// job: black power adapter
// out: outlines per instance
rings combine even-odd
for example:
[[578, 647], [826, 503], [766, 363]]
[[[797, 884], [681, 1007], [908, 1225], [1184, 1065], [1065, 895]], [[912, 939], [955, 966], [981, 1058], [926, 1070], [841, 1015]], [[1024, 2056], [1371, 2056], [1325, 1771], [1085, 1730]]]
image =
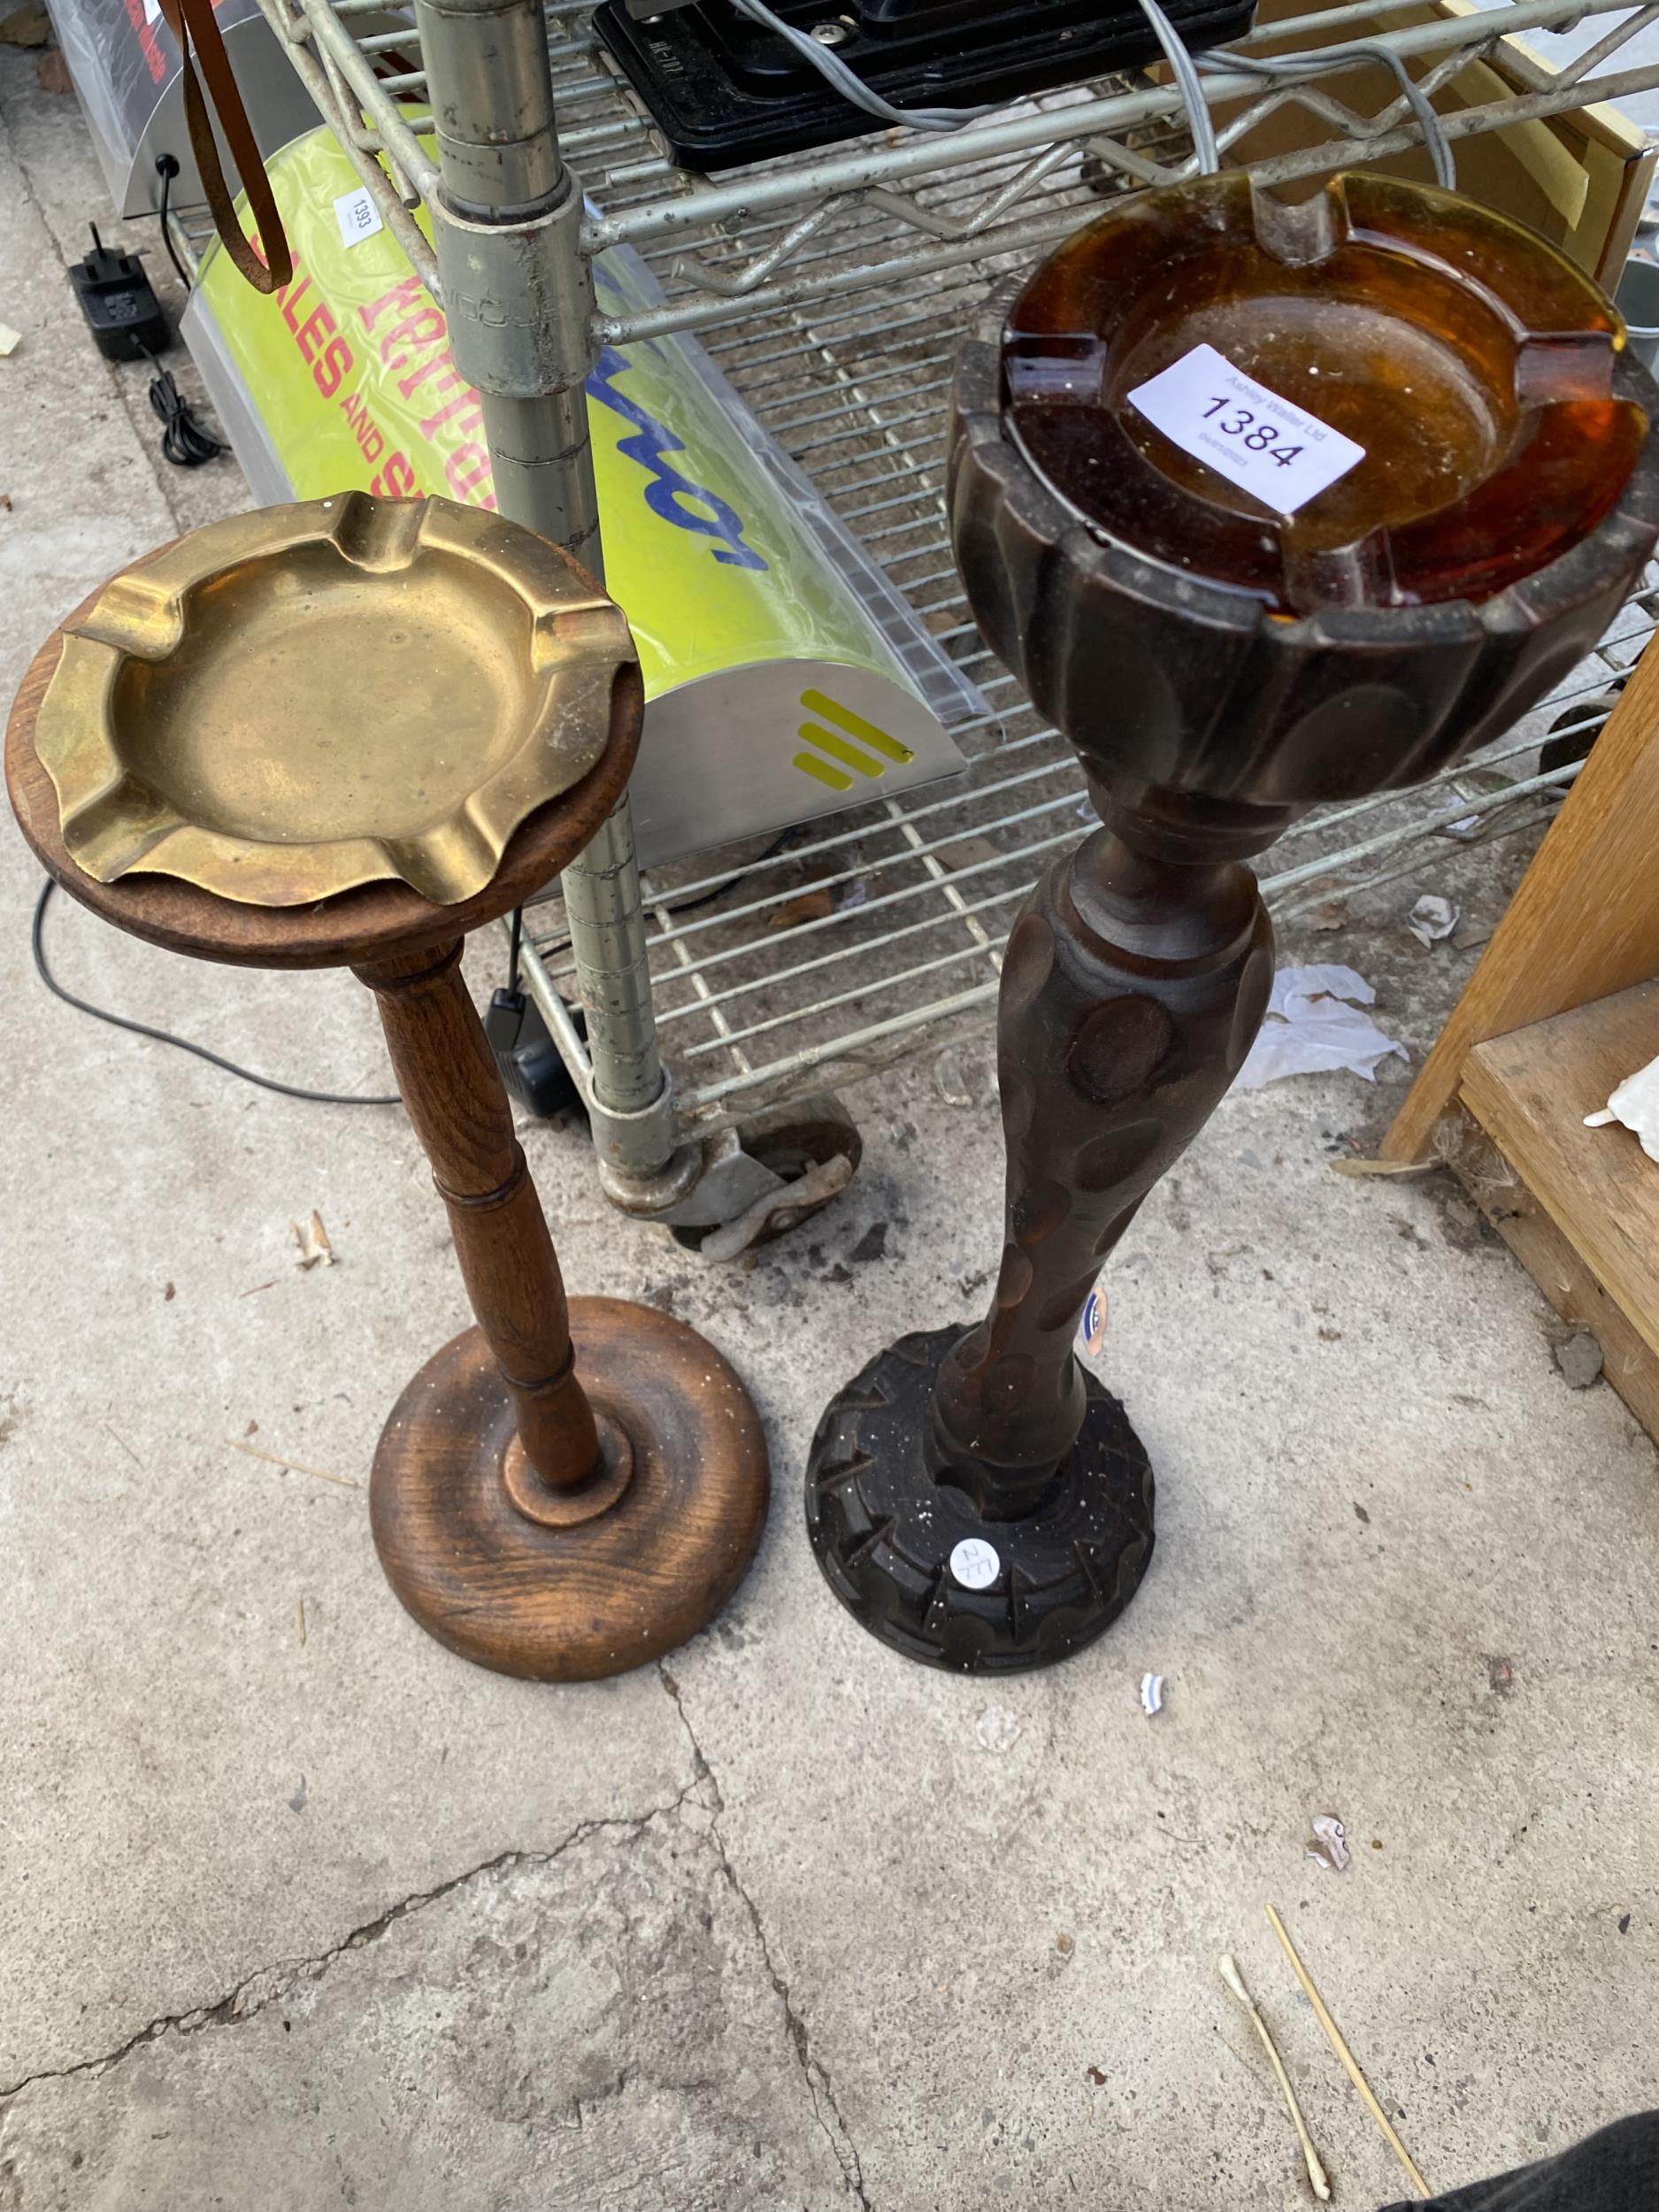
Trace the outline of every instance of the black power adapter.
[[172, 340], [167, 320], [138, 257], [104, 247], [96, 226], [90, 226], [93, 250], [67, 273], [100, 353], [112, 361], [135, 361], [165, 349]]
[[[495, 988], [484, 1018], [484, 1029], [508, 1089], [526, 1110], [542, 1119], [582, 1110], [580, 1097], [537, 1004], [512, 985]], [[572, 1016], [578, 1033], [586, 1038], [585, 1018], [578, 1008]]]
[[[67, 272], [97, 349], [108, 359], [118, 362], [149, 361], [155, 373], [149, 388], [150, 404], [162, 425], [163, 457], [179, 467], [196, 467], [217, 457], [228, 449], [198, 422], [171, 374], [156, 357], [173, 342], [166, 317], [138, 256], [105, 248], [94, 224], [91, 252]], [[163, 237], [173, 251], [165, 227], [167, 189], [180, 165], [173, 156], [163, 155], [157, 165], [163, 177]], [[174, 254], [175, 267], [188, 289], [187, 275]]]
[[[512, 910], [510, 920], [510, 950], [506, 986], [495, 990], [482, 1024], [507, 1091], [529, 1112], [543, 1119], [572, 1110], [585, 1115], [580, 1095], [537, 1004], [520, 989], [520, 965], [524, 914], [522, 907]], [[569, 1009], [575, 1029], [585, 1043], [587, 1033], [584, 1014], [579, 1008]]]

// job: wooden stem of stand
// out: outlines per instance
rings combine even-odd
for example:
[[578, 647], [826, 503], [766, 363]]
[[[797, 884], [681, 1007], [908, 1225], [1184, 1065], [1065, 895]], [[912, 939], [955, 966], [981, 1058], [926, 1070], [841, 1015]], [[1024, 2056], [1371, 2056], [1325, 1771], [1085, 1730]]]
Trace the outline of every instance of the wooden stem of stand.
[[371, 1483], [371, 1516], [381, 1563], [403, 1602], [441, 1641], [487, 1666], [542, 1678], [580, 1679], [617, 1673], [676, 1645], [704, 1624], [735, 1586], [757, 1542], [768, 1498], [765, 1442], [750, 1402], [724, 1359], [697, 1333], [655, 1309], [605, 1299], [566, 1300], [552, 1240], [518, 1141], [498, 1068], [462, 976], [460, 941], [351, 964], [376, 996], [398, 1085], [449, 1216], [457, 1257], [477, 1323], [435, 1353], [404, 1389], [382, 1432]]
[[1106, 825], [1044, 876], [1013, 927], [1004, 964], [999, 1010], [999, 1080], [1008, 1150], [1004, 1243], [989, 1313], [977, 1327], [915, 1333], [887, 1348], [833, 1399], [815, 1436], [808, 1479], [808, 1527], [821, 1567], [839, 1596], [879, 1636], [910, 1656], [964, 1671], [1011, 1672], [1051, 1663], [1100, 1635], [1133, 1596], [1153, 1555], [1153, 1479], [1148, 1456], [1118, 1402], [1074, 1356], [1078, 1320], [1102, 1265], [1148, 1192], [1203, 1125], [1241, 1064], [1263, 1016], [1272, 978], [1272, 931], [1247, 860], [1280, 828], [1285, 810], [1194, 801], [1175, 792], [1141, 792], [1131, 806], [1091, 786]]
[[462, 945], [458, 940], [438, 953], [385, 960], [353, 970], [376, 995], [395, 1073], [411, 1123], [432, 1164], [435, 1186], [448, 1210], [458, 1260], [472, 1309], [511, 1398], [522, 1448], [537, 1478], [552, 1491], [574, 1491], [593, 1479], [601, 1454], [593, 1413], [575, 1376], [565, 1296], [553, 1242], [512, 1124], [511, 1112], [495, 1059], [460, 972]]
[[[1228, 856], [1213, 824], [1186, 845], [1164, 822], [1159, 851], [1139, 850], [1133, 818], [1119, 814], [1041, 880], [1010, 936], [999, 1000], [999, 1080], [1008, 1158], [1005, 1243], [989, 1314], [942, 1362], [933, 1401], [928, 1453], [940, 1479], [965, 1490], [987, 1520], [1010, 1521], [1035, 1509], [1066, 1461], [1086, 1417], [1085, 1381], [1072, 1350], [1080, 1313], [1103, 1264], [1147, 1194], [1204, 1124], [1241, 1064], [1261, 1020], [1272, 973], [1272, 930], [1248, 869]], [[1250, 849], [1252, 824], [1238, 841]]]

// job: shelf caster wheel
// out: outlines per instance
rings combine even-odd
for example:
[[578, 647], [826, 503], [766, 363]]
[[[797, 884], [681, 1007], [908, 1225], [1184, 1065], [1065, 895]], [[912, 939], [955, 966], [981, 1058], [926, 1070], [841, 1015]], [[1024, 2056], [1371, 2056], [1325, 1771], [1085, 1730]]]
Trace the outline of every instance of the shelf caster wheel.
[[[740, 1154], [739, 1175], [758, 1191], [739, 1210], [724, 1218], [695, 1223], [670, 1222], [677, 1242], [711, 1259], [727, 1259], [785, 1235], [826, 1207], [850, 1184], [862, 1158], [862, 1138], [856, 1124], [837, 1095], [826, 1093], [768, 1109], [726, 1133]], [[733, 1187], [743, 1187], [734, 1175]]]

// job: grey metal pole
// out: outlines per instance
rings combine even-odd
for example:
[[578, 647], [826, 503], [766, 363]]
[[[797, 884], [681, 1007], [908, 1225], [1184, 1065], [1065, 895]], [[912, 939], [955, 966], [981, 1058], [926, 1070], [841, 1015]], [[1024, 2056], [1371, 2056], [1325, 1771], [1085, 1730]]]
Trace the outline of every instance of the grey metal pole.
[[[455, 365], [480, 392], [499, 511], [567, 548], [598, 578], [604, 572], [583, 386], [594, 363], [592, 273], [578, 246], [582, 203], [580, 183], [561, 161], [541, 0], [414, 0], [440, 152], [441, 189], [432, 199], [433, 236]], [[602, 1182], [613, 1201], [631, 1212], [659, 1213], [697, 1180], [698, 1152], [680, 1144], [673, 1098], [658, 1052], [629, 805], [626, 797], [562, 882], [575, 962], [587, 1008], [593, 1131]]]

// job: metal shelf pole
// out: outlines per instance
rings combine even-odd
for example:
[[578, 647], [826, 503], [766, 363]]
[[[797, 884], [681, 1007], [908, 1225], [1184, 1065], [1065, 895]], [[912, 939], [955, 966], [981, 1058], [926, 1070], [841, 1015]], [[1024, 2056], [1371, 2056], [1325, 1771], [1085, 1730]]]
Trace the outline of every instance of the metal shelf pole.
[[[432, 198], [433, 238], [456, 372], [479, 390], [499, 511], [569, 549], [596, 577], [604, 573], [584, 386], [595, 358], [590, 267], [581, 250], [581, 187], [561, 157], [541, 0], [414, 0], [438, 147], [440, 186]], [[614, 1202], [634, 1213], [660, 1212], [697, 1179], [697, 1149], [680, 1144], [675, 1106], [657, 1041], [637, 864], [626, 797], [562, 882], [575, 963], [587, 1010], [593, 1131], [602, 1182]]]

